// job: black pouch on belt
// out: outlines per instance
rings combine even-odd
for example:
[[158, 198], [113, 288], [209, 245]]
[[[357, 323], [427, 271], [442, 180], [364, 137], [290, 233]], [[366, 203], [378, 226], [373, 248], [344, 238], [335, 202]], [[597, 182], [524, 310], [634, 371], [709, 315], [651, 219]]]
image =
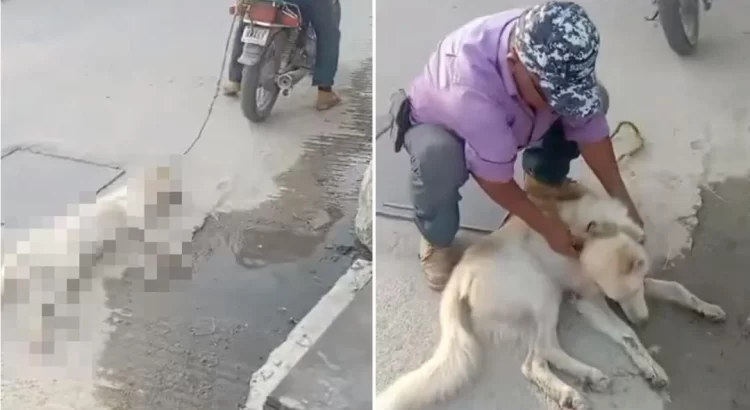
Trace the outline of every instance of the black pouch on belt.
[[391, 107], [391, 114], [396, 133], [394, 148], [395, 152], [399, 153], [404, 144], [406, 132], [414, 125], [411, 122], [411, 107], [410, 102], [404, 90], [400, 90], [391, 97], [392, 106]]

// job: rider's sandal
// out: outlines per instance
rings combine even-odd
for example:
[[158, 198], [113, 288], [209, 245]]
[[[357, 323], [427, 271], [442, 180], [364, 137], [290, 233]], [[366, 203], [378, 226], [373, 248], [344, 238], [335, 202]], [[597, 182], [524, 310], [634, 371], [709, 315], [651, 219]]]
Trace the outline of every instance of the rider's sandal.
[[335, 92], [331, 91], [332, 92], [319, 91], [317, 98], [316, 105], [316, 109], [320, 111], [327, 110], [341, 103], [341, 99]]

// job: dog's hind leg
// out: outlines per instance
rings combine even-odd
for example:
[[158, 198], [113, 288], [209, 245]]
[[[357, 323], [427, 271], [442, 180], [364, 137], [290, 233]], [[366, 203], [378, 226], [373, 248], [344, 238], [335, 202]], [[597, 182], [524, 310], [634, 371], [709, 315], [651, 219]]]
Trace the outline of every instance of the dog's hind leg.
[[650, 278], [646, 278], [645, 283], [645, 287], [646, 295], [655, 299], [663, 300], [694, 311], [703, 316], [713, 321], [724, 321], [726, 318], [726, 314], [720, 306], [708, 303], [702, 300], [685, 288], [682, 284], [671, 281], [667, 281]]
[[557, 342], [556, 327], [559, 304], [549, 303], [547, 307], [536, 320], [536, 327], [533, 339], [530, 344], [528, 353], [521, 370], [525, 377], [535, 384], [549, 397], [556, 402], [564, 410], [584, 410], [589, 408], [586, 400], [581, 393], [555, 375], [549, 367], [550, 363], [564, 370], [584, 371], [583, 367], [589, 367], [570, 357], [560, 348]]
[[664, 387], [668, 384], [668, 378], [665, 371], [653, 358], [642, 344], [634, 330], [614, 313], [608, 306], [603, 296], [592, 298], [583, 298], [576, 301], [575, 306], [579, 313], [595, 328], [609, 337], [623, 348], [635, 365], [652, 386], [659, 388]]

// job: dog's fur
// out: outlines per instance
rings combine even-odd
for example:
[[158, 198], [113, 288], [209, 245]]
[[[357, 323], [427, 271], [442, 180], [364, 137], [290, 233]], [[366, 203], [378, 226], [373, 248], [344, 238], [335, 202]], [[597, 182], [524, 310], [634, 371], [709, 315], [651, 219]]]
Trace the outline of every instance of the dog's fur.
[[189, 251], [190, 231], [184, 229], [179, 219], [182, 212], [182, 191], [172, 168], [158, 167], [139, 172], [120, 188], [99, 198], [93, 203], [78, 204], [70, 215], [55, 218], [52, 226], [41, 229], [30, 229], [28, 238], [9, 246], [12, 250], [3, 255], [1, 279], [3, 304], [27, 305], [25, 310], [31, 313], [21, 322], [29, 327], [31, 342], [48, 342], [57, 325], [49, 324], [77, 319], [60, 313], [68, 305], [76, 305], [80, 294], [91, 286], [90, 281], [107, 270], [95, 269], [95, 265], [104, 263], [121, 267], [120, 271], [109, 270], [118, 275], [126, 268], [133, 267], [143, 270], [145, 278], [155, 280], [157, 269], [165, 257], [191, 256]]
[[649, 319], [645, 296], [667, 300], [695, 311], [713, 320], [724, 320], [725, 314], [721, 307], [703, 302], [679, 284], [646, 277], [651, 267], [644, 245], [644, 232], [628, 215], [626, 207], [613, 199], [602, 199], [588, 193], [578, 199], [555, 202], [552, 207], [573, 232], [585, 238], [580, 260], [571, 260], [552, 251], [542, 237], [517, 218], [511, 217], [505, 225], [468, 248], [455, 268], [442, 296], [440, 310], [441, 339], [433, 356], [419, 368], [403, 376], [378, 396], [376, 406], [380, 410], [418, 409], [449, 397], [470, 381], [477, 371], [481, 361], [480, 334], [519, 336], [528, 343], [528, 352], [521, 369], [524, 375], [564, 409], [583, 410], [589, 405], [583, 395], [550, 371], [552, 366], [599, 390], [606, 390], [611, 382], [603, 372], [572, 357], [562, 350], [557, 337], [558, 312], [565, 293], [573, 293], [576, 309], [596, 328], [620, 345], [646, 379], [654, 386], [663, 387], [669, 383], [666, 373], [640, 342], [635, 332], [608, 307], [605, 296], [619, 303], [628, 319], [637, 324]]

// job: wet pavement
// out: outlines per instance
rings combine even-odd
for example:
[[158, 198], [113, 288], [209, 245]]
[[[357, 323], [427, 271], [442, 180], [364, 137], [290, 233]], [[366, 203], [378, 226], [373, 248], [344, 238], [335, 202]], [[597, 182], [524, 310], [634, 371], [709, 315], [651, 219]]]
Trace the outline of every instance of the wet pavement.
[[671, 376], [672, 401], [664, 407], [669, 410], [699, 410], [708, 408], [737, 410], [750, 409], [750, 321], [750, 255], [747, 251], [750, 246], [750, 177], [738, 179], [734, 178], [702, 190], [702, 206], [698, 213], [699, 224], [694, 232], [694, 242], [688, 257], [677, 262], [674, 267], [658, 274], [660, 278], [678, 281], [705, 300], [721, 305], [727, 313], [727, 322], [719, 325], [709, 323], [693, 314], [664, 303], [652, 303], [649, 324], [641, 333], [645, 343], [661, 346], [657, 358]]
[[[271, 241], [245, 240], [240, 247], [233, 250], [231, 245], [214, 248], [211, 255], [200, 261], [188, 289], [167, 292], [131, 293], [129, 280], [114, 281], [107, 286], [110, 308], [127, 314], [114, 316], [117, 327], [103, 352], [99, 365], [106, 370], [105, 379], [114, 385], [128, 388], [100, 388], [102, 403], [110, 404], [111, 408], [142, 409], [235, 409], [244, 406], [251, 374], [266, 362], [268, 353], [283, 341], [294, 326], [348, 268], [356, 255], [350, 212], [340, 222], [332, 224], [328, 234], [319, 236], [319, 243], [310, 249], [303, 246], [295, 250], [298, 254], [286, 253], [281, 260], [255, 258], [251, 265], [246, 261], [250, 254], [279, 245]], [[286, 246], [305, 240], [287, 232]], [[199, 232], [196, 242], [204, 235]]]
[[[69, 342], [82, 360], [68, 355], [68, 364], [47, 368], [30, 366], [25, 356], [3, 343], [3, 408], [12, 409], [134, 410], [139, 409], [231, 409], [244, 407], [252, 374], [357, 258], [367, 254], [355, 243], [353, 223], [360, 179], [370, 159], [371, 99], [370, 1], [355, 2], [343, 6], [341, 59], [337, 87], [345, 101], [342, 106], [321, 114], [311, 107], [315, 91], [302, 82], [289, 97], [280, 99], [266, 124], [247, 124], [235, 100], [217, 97], [217, 74], [229, 21], [226, 8], [197, 1], [154, 5], [147, 1], [92, 8], [79, 1], [68, 4], [62, 13], [71, 21], [83, 21], [79, 29], [61, 29], [58, 39], [37, 30], [44, 23], [24, 24], [24, 17], [52, 4], [32, 3], [3, 2], [3, 27], [13, 26], [13, 36], [3, 36], [3, 85], [3, 97], [15, 100], [13, 107], [3, 104], [3, 152], [32, 147], [45, 156], [58, 155], [72, 162], [90, 162], [119, 170], [190, 151], [183, 159], [184, 184], [201, 224], [193, 239], [195, 269], [192, 281], [177, 284], [167, 292], [142, 292], [134, 289], [134, 275], [126, 270], [121, 279], [104, 279], [100, 290], [96, 280], [81, 315], [83, 341]], [[17, 169], [12, 180], [3, 178], [3, 208], [20, 210], [3, 216], [24, 220], [53, 215], [82, 195], [92, 195], [111, 178], [102, 178], [92, 165], [89, 173], [66, 166], [47, 172], [37, 159], [26, 167], [37, 170], [48, 179], [33, 178], [34, 172]], [[66, 53], [58, 72], [43, 76], [48, 59]], [[200, 21], [201, 32], [186, 37], [180, 21]], [[132, 50], [128, 55], [92, 52], [105, 48]], [[33, 117], [31, 108], [49, 112], [43, 123]], [[12, 336], [13, 328], [3, 319], [4, 341]], [[113, 27], [126, 27], [107, 39], [101, 35]], [[34, 103], [46, 89], [55, 97]], [[171, 49], [163, 44], [192, 45]], [[55, 189], [43, 189], [44, 184], [54, 184]]]

